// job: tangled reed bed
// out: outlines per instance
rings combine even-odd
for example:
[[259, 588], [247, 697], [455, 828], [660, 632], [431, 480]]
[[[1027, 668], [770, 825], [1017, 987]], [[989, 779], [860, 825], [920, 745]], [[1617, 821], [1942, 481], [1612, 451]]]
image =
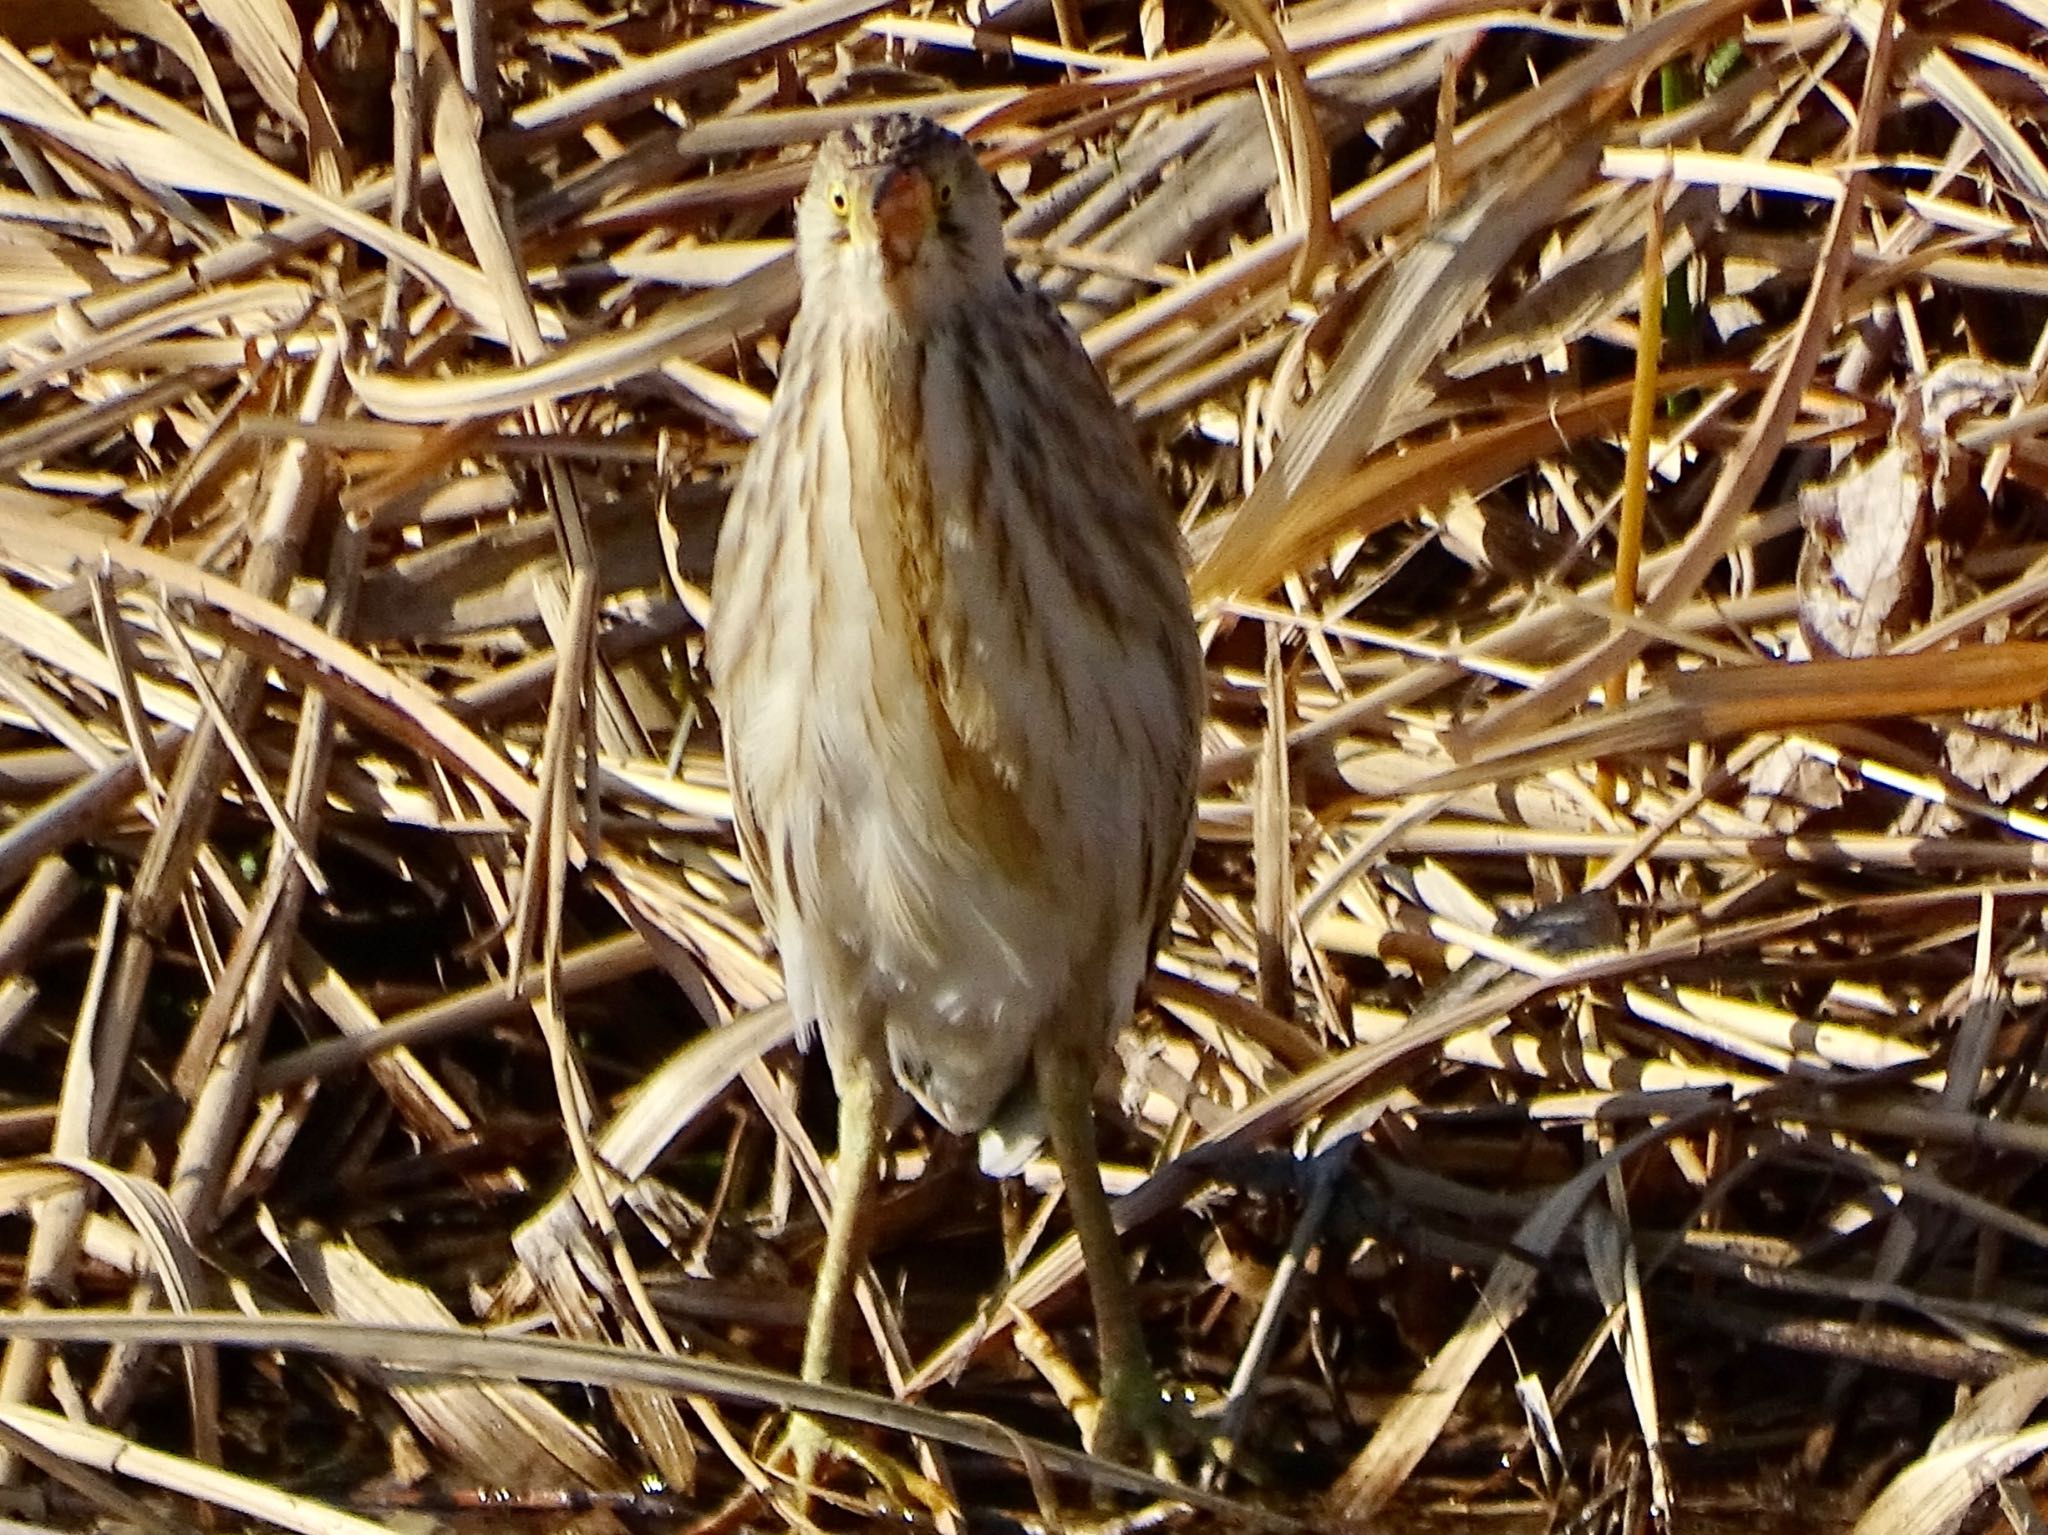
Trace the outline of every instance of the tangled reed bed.
[[438, 8], [72, 0], [9, 14], [0, 38], [0, 1020], [1, 1516], [36, 1529], [197, 1528], [208, 1509], [295, 1529], [742, 1527], [794, 1516], [749, 1454], [789, 1384], [817, 1236], [819, 1074], [795, 1057], [737, 862], [696, 662], [705, 592], [666, 589], [660, 529], [705, 573], [726, 482], [761, 411], [794, 292], [785, 217], [810, 141], [853, 114], [911, 106], [973, 133], [1012, 198], [1016, 256], [1080, 324], [1184, 510], [1212, 674], [1200, 848], [1150, 1003], [1117, 1051], [1115, 1145], [1156, 1352], [1229, 1469], [1186, 1498], [1082, 1458], [1057, 1390], [1086, 1353], [1074, 1258], [1042, 1169], [998, 1189], [920, 1127], [898, 1138], [858, 1392], [809, 1399], [865, 1418], [933, 1481], [894, 1489], [915, 1522], [986, 1528], [1102, 1521], [1081, 1481], [1119, 1486], [1134, 1523], [1572, 1527], [2030, 1528], [2043, 1315], [2040, 719], [2048, 192], [2039, 4], [1487, 8], [1326, 0], [1280, 13], [1115, 0], [1060, 19], [1040, 4]]

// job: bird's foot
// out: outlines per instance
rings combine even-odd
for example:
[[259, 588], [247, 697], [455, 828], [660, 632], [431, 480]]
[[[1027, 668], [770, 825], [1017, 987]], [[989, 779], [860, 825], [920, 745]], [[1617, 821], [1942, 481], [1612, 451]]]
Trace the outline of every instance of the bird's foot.
[[1176, 1458], [1199, 1444], [1192, 1424], [1167, 1400], [1147, 1359], [1142, 1357], [1127, 1366], [1111, 1359], [1104, 1362], [1101, 1392], [1097, 1393], [1036, 1320], [1020, 1312], [1014, 1315], [1014, 1335], [1020, 1353], [1041, 1372], [1072, 1416], [1090, 1453], [1121, 1464], [1140, 1466], [1163, 1479], [1178, 1480]]
[[1076, 1407], [1076, 1417], [1089, 1453], [1123, 1464], [1140, 1467], [1163, 1479], [1178, 1480], [1177, 1459], [1198, 1443], [1193, 1426], [1167, 1399], [1148, 1363], [1134, 1369], [1106, 1369], [1100, 1394]]
[[[789, 1476], [800, 1504], [806, 1508], [814, 1497], [849, 1511], [866, 1515], [898, 1515], [920, 1511], [931, 1516], [958, 1515], [957, 1505], [944, 1488], [917, 1469], [867, 1443], [806, 1414], [792, 1414], [774, 1447], [762, 1459], [764, 1465]], [[865, 1476], [870, 1485], [865, 1493], [839, 1488], [833, 1472], [847, 1467]]]

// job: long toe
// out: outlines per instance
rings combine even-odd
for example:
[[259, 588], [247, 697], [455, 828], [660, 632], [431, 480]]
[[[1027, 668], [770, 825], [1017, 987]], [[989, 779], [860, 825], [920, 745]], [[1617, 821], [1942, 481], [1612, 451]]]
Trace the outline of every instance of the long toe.
[[1178, 1480], [1176, 1457], [1194, 1441], [1191, 1428], [1167, 1401], [1148, 1362], [1141, 1361], [1136, 1368], [1105, 1367], [1102, 1390], [1088, 1443], [1091, 1453], [1123, 1464], [1139, 1466], [1164, 1479]]
[[937, 1518], [956, 1517], [960, 1510], [945, 1489], [910, 1465], [852, 1435], [805, 1414], [794, 1414], [764, 1464], [789, 1476], [800, 1504], [807, 1509], [813, 1498], [862, 1515], [899, 1519], [908, 1514]]

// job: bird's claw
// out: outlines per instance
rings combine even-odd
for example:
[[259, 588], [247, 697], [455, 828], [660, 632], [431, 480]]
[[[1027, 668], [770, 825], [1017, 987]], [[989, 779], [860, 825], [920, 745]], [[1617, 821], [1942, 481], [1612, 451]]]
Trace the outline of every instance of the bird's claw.
[[[899, 1513], [918, 1509], [933, 1516], [958, 1515], [957, 1505], [943, 1487], [904, 1462], [806, 1414], [792, 1414], [774, 1447], [762, 1458], [765, 1465], [787, 1474], [804, 1504], [815, 1495], [859, 1513]], [[856, 1467], [873, 1484], [870, 1496], [862, 1497], [827, 1492], [821, 1487], [820, 1471], [834, 1464]]]
[[1165, 1396], [1149, 1368], [1105, 1375], [1100, 1396], [1077, 1406], [1076, 1417], [1089, 1453], [1121, 1464], [1141, 1467], [1163, 1480], [1179, 1480], [1177, 1458], [1198, 1444], [1193, 1427]]

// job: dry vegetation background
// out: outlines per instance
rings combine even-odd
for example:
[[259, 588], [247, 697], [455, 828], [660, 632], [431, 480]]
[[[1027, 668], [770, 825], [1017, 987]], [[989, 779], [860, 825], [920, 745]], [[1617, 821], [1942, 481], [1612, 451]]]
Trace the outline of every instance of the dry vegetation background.
[[[2032, 1530], [2048, 1312], [2041, 695], [2048, 687], [2046, 9], [2039, 0], [1693, 0], [1482, 7], [1456, 0], [1091, 3], [1076, 35], [1041, 2], [409, 0], [7, 0], [0, 17], [0, 1146], [0, 1530], [746, 1529], [799, 1517], [749, 1452], [785, 1405], [818, 1243], [823, 1073], [788, 1050], [775, 973], [738, 871], [696, 659], [712, 536], [795, 297], [786, 212], [819, 133], [901, 101], [973, 133], [1010, 195], [1017, 259], [1059, 295], [1142, 427], [1187, 524], [1212, 675], [1200, 850], [1152, 997], [1102, 1093], [1156, 1353], [1218, 1461], [1184, 1495], [1086, 1461], [1058, 1389], [1093, 1377], [1076, 1263], [1044, 1170], [1001, 1187], [914, 1125], [888, 1184], [857, 1395], [823, 1392], [930, 1482], [845, 1479], [826, 1526], [1317, 1528]], [[669, 591], [658, 549], [664, 523], [700, 585]]]

